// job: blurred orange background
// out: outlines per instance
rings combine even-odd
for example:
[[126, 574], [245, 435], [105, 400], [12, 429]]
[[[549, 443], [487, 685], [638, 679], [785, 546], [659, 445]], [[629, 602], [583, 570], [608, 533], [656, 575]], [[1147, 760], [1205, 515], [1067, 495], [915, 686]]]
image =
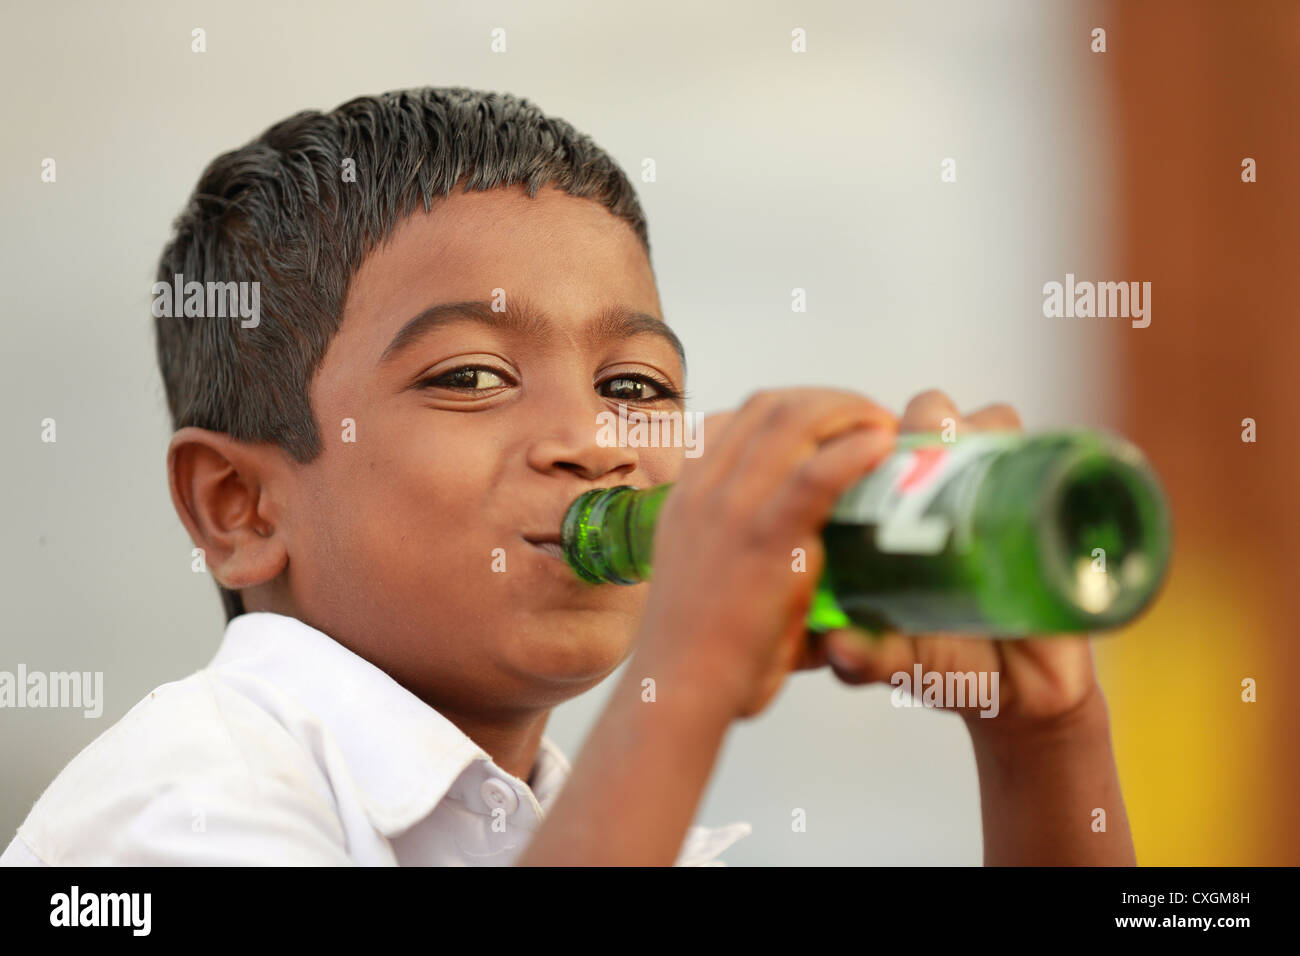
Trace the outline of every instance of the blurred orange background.
[[[1107, 688], [1121, 777], [1140, 864], [1295, 864], [1300, 857], [1300, 759], [1297, 755], [1300, 703], [1291, 689], [1298, 665], [1297, 570], [1300, 566], [1300, 452], [1295, 441], [1297, 369], [1300, 346], [1293, 285], [1300, 272], [1300, 69], [1300, 3], [1109, 4], [1105, 9], [1114, 86], [1117, 239], [1123, 275], [1151, 281], [1163, 315], [1140, 333], [1123, 336], [1119, 355], [1126, 432], [1148, 453], [1167, 486], [1175, 521], [1175, 554], [1162, 599], [1121, 639], [1096, 644], [1102, 679]], [[1243, 159], [1255, 159], [1257, 182], [1242, 182]], [[1256, 442], [1242, 442], [1243, 418], [1256, 421]], [[1242, 701], [1244, 679], [1256, 681], [1257, 702]]]

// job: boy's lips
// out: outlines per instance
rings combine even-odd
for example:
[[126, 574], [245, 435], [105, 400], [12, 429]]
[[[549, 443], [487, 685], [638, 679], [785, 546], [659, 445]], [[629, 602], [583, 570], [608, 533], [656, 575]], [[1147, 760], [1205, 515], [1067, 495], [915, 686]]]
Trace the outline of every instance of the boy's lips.
[[[576, 581], [582, 580], [569, 570], [567, 560], [564, 555], [560, 529], [568, 512], [577, 496], [572, 489], [566, 489], [562, 497], [554, 503], [554, 511], [545, 503], [539, 503], [537, 510], [529, 510], [524, 517], [518, 519], [520, 524], [540, 525], [549, 530], [521, 532], [519, 536], [535, 550], [560, 560], [565, 566], [565, 570]], [[549, 520], [537, 521], [538, 516], [549, 512], [554, 515], [553, 523]], [[597, 485], [589, 488], [583, 487], [583, 491], [594, 490], [604, 487]]]
[[520, 536], [531, 546], [537, 550], [561, 560], [565, 560], [560, 537], [556, 532], [536, 535], [528, 534]]

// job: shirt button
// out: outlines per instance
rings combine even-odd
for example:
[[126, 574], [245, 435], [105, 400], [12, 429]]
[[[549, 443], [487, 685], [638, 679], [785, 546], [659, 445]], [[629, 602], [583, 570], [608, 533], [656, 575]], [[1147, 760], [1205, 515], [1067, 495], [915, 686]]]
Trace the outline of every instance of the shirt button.
[[504, 810], [507, 816], [511, 814], [517, 809], [519, 802], [518, 797], [513, 788], [507, 783], [497, 778], [487, 778], [480, 787], [480, 794], [490, 811], [500, 808]]

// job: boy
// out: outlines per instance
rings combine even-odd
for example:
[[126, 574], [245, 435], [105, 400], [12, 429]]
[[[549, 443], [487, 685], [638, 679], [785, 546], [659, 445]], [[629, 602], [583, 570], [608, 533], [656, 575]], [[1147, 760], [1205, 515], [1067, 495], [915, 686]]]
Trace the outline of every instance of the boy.
[[[720, 864], [719, 853], [750, 828], [689, 828], [728, 726], [767, 707], [791, 669], [829, 665], [848, 683], [883, 680], [918, 661], [928, 670], [1000, 670], [1002, 695], [997, 719], [966, 714], [980, 771], [987, 863], [1132, 863], [1133, 855], [1087, 638], [1004, 643], [941, 635], [873, 640], [845, 631], [811, 641], [801, 626], [822, 561], [818, 532], [838, 495], [888, 454], [899, 431], [938, 429], [946, 416], [963, 428], [1019, 428], [1015, 412], [1000, 404], [963, 417], [941, 392], [920, 394], [899, 418], [858, 394], [824, 388], [769, 391], [706, 423], [704, 455], [686, 460], [680, 448], [607, 447], [597, 441], [597, 416], [622, 404], [647, 413], [684, 408], [684, 353], [661, 316], [644, 219], [627, 178], [588, 138], [514, 97], [460, 89], [419, 89], [354, 100], [329, 114], [301, 113], [210, 164], [158, 265], [159, 284], [258, 282], [257, 317], [197, 316], [176, 303], [155, 309], [158, 357], [175, 429], [166, 460], [173, 505], [219, 584], [229, 626], [210, 667], [154, 691], [76, 757], [42, 795], [3, 857], [12, 864]], [[588, 488], [678, 482], [659, 519], [655, 585], [593, 587], [578, 581], [556, 553], [563, 510]], [[550, 709], [600, 682], [631, 654], [631, 664], [573, 768], [543, 734]], [[792, 573], [789, 554], [799, 546], [809, 555], [806, 573]], [[1108, 810], [1107, 832], [1092, 832], [1093, 808]], [[655, 702], [642, 700], [644, 679], [655, 679]]]

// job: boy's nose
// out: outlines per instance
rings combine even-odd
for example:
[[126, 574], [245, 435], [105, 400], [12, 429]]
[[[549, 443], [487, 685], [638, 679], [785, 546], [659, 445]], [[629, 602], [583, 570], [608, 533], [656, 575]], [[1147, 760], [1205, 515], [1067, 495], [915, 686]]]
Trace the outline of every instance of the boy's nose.
[[640, 462], [635, 448], [615, 445], [605, 445], [599, 442], [596, 428], [569, 427], [561, 430], [555, 430], [531, 443], [527, 453], [528, 465], [535, 470], [547, 474], [559, 471], [572, 472], [587, 480], [595, 480], [611, 474], [621, 477], [634, 471]]

